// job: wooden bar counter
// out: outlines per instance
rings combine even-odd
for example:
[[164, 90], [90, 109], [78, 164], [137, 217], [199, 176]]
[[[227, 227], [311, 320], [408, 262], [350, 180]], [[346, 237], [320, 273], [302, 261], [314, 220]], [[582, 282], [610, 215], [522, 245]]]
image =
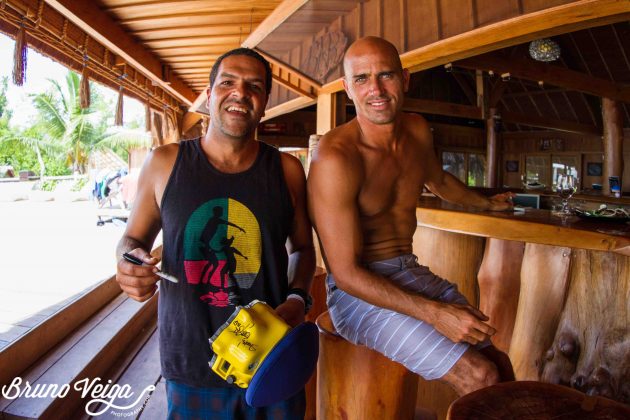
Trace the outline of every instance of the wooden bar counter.
[[[479, 211], [449, 204], [435, 197], [420, 197], [417, 209], [418, 227], [414, 236], [413, 248], [421, 264], [428, 266], [435, 273], [457, 284], [460, 291], [490, 317], [490, 322], [498, 331], [492, 340], [496, 346], [510, 355], [518, 380], [533, 380], [568, 385], [587, 393], [599, 395], [630, 405], [630, 224], [584, 220], [574, 216], [564, 218], [553, 216], [549, 210], [528, 209], [524, 212], [501, 212]], [[437, 407], [438, 416], [443, 418], [445, 407], [454, 397], [438, 384], [420, 382], [417, 406]]]

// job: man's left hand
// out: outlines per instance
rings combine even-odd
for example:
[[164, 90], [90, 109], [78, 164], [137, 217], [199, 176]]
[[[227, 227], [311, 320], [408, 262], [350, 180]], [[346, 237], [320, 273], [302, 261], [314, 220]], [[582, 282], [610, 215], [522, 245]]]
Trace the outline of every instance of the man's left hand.
[[512, 210], [514, 206], [512, 200], [516, 194], [509, 192], [497, 194], [489, 198], [489, 203], [488, 210], [495, 211], [507, 211]]
[[276, 314], [285, 320], [291, 327], [294, 327], [305, 321], [305, 307], [304, 303], [297, 299], [288, 299], [284, 302], [275, 309]]

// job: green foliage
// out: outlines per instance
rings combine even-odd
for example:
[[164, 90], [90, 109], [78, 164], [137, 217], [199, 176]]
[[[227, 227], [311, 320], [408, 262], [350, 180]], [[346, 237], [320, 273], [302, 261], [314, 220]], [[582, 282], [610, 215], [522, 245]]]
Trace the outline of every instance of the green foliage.
[[85, 186], [88, 182], [88, 178], [86, 177], [85, 177], [77, 180], [71, 188], [71, 191], [76, 192], [81, 191]]
[[38, 188], [42, 191], [47, 191], [49, 192], [54, 191], [55, 187], [56, 188], [60, 181], [58, 180], [47, 180], [45, 181], [40, 183]]
[[134, 147], [151, 146], [151, 137], [139, 129], [141, 121], [132, 121], [124, 128], [109, 130], [113, 116], [114, 103], [104, 95], [102, 86], [91, 83], [91, 106], [87, 109], [81, 109], [79, 99], [80, 79], [76, 73], [69, 71], [64, 82], [50, 80], [50, 87], [47, 91], [31, 96], [32, 103], [37, 112], [34, 124], [26, 129], [13, 128], [9, 124], [11, 110], [7, 108], [6, 92], [7, 88], [7, 78], [0, 79], [0, 164], [12, 165], [16, 171], [30, 170], [43, 176], [66, 175], [78, 171], [82, 173], [86, 171], [89, 154], [95, 150], [107, 147], [113, 150], [126, 161], [129, 148]]
[[80, 82], [79, 76], [70, 70], [63, 85], [57, 81], [49, 80], [52, 86], [49, 91], [32, 96], [33, 104], [38, 112], [38, 121], [37, 125], [44, 137], [62, 147], [66, 157], [66, 163], [74, 170], [84, 173], [86, 169], [89, 154], [102, 137], [106, 127], [105, 117], [107, 107], [98, 89], [92, 89], [91, 106], [86, 109], [81, 109], [79, 96]]
[[[17, 176], [18, 171], [29, 170], [39, 174], [40, 169], [36, 153], [33, 149], [26, 147], [19, 142], [4, 141], [0, 140], [0, 165], [11, 165], [15, 170]], [[50, 176], [71, 175], [70, 168], [66, 165], [64, 161], [59, 159], [56, 153], [51, 153], [43, 152], [42, 155], [46, 170], [46, 175]]]

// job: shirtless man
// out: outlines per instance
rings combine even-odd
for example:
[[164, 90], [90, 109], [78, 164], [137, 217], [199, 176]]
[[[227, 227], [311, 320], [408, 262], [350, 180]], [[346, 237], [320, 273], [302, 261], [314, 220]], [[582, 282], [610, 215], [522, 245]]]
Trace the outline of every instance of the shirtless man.
[[412, 238], [417, 225], [415, 213], [417, 197], [424, 185], [444, 200], [490, 210], [509, 210], [508, 194], [486, 198], [470, 190], [453, 176], [442, 169], [436, 156], [428, 124], [421, 116], [402, 113], [404, 94], [408, 87], [410, 73], [403, 69], [396, 48], [384, 39], [369, 37], [354, 42], [344, 56], [344, 88], [356, 107], [357, 117], [325, 135], [321, 140], [310, 167], [308, 180], [309, 212], [321, 242], [329, 275], [327, 279], [329, 312], [337, 331], [349, 341], [373, 348], [429, 380], [438, 378], [447, 382], [461, 395], [495, 383], [502, 379], [514, 379], [507, 356], [490, 346], [489, 339], [495, 332], [485, 315], [470, 305], [452, 284], [432, 274], [427, 268], [418, 265], [412, 251]]

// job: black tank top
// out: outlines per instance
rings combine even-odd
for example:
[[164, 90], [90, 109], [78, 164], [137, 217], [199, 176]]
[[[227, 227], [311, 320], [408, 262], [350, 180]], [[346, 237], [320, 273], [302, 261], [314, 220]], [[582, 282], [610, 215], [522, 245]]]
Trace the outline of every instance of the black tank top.
[[285, 300], [288, 287], [287, 271], [288, 261], [285, 243], [291, 229], [294, 212], [282, 169], [279, 151], [261, 142], [256, 160], [252, 166], [244, 172], [233, 174], [222, 173], [209, 163], [200, 145], [200, 139], [180, 142], [178, 156], [163, 195], [161, 206], [163, 234], [163, 270], [176, 276], [180, 282], [176, 284], [166, 281], [160, 281], [158, 320], [162, 371], [165, 378], [197, 387], [230, 386], [210, 370], [208, 363], [212, 355], [208, 340], [233, 312], [236, 306], [248, 304], [253, 299], [263, 300], [274, 308]]

